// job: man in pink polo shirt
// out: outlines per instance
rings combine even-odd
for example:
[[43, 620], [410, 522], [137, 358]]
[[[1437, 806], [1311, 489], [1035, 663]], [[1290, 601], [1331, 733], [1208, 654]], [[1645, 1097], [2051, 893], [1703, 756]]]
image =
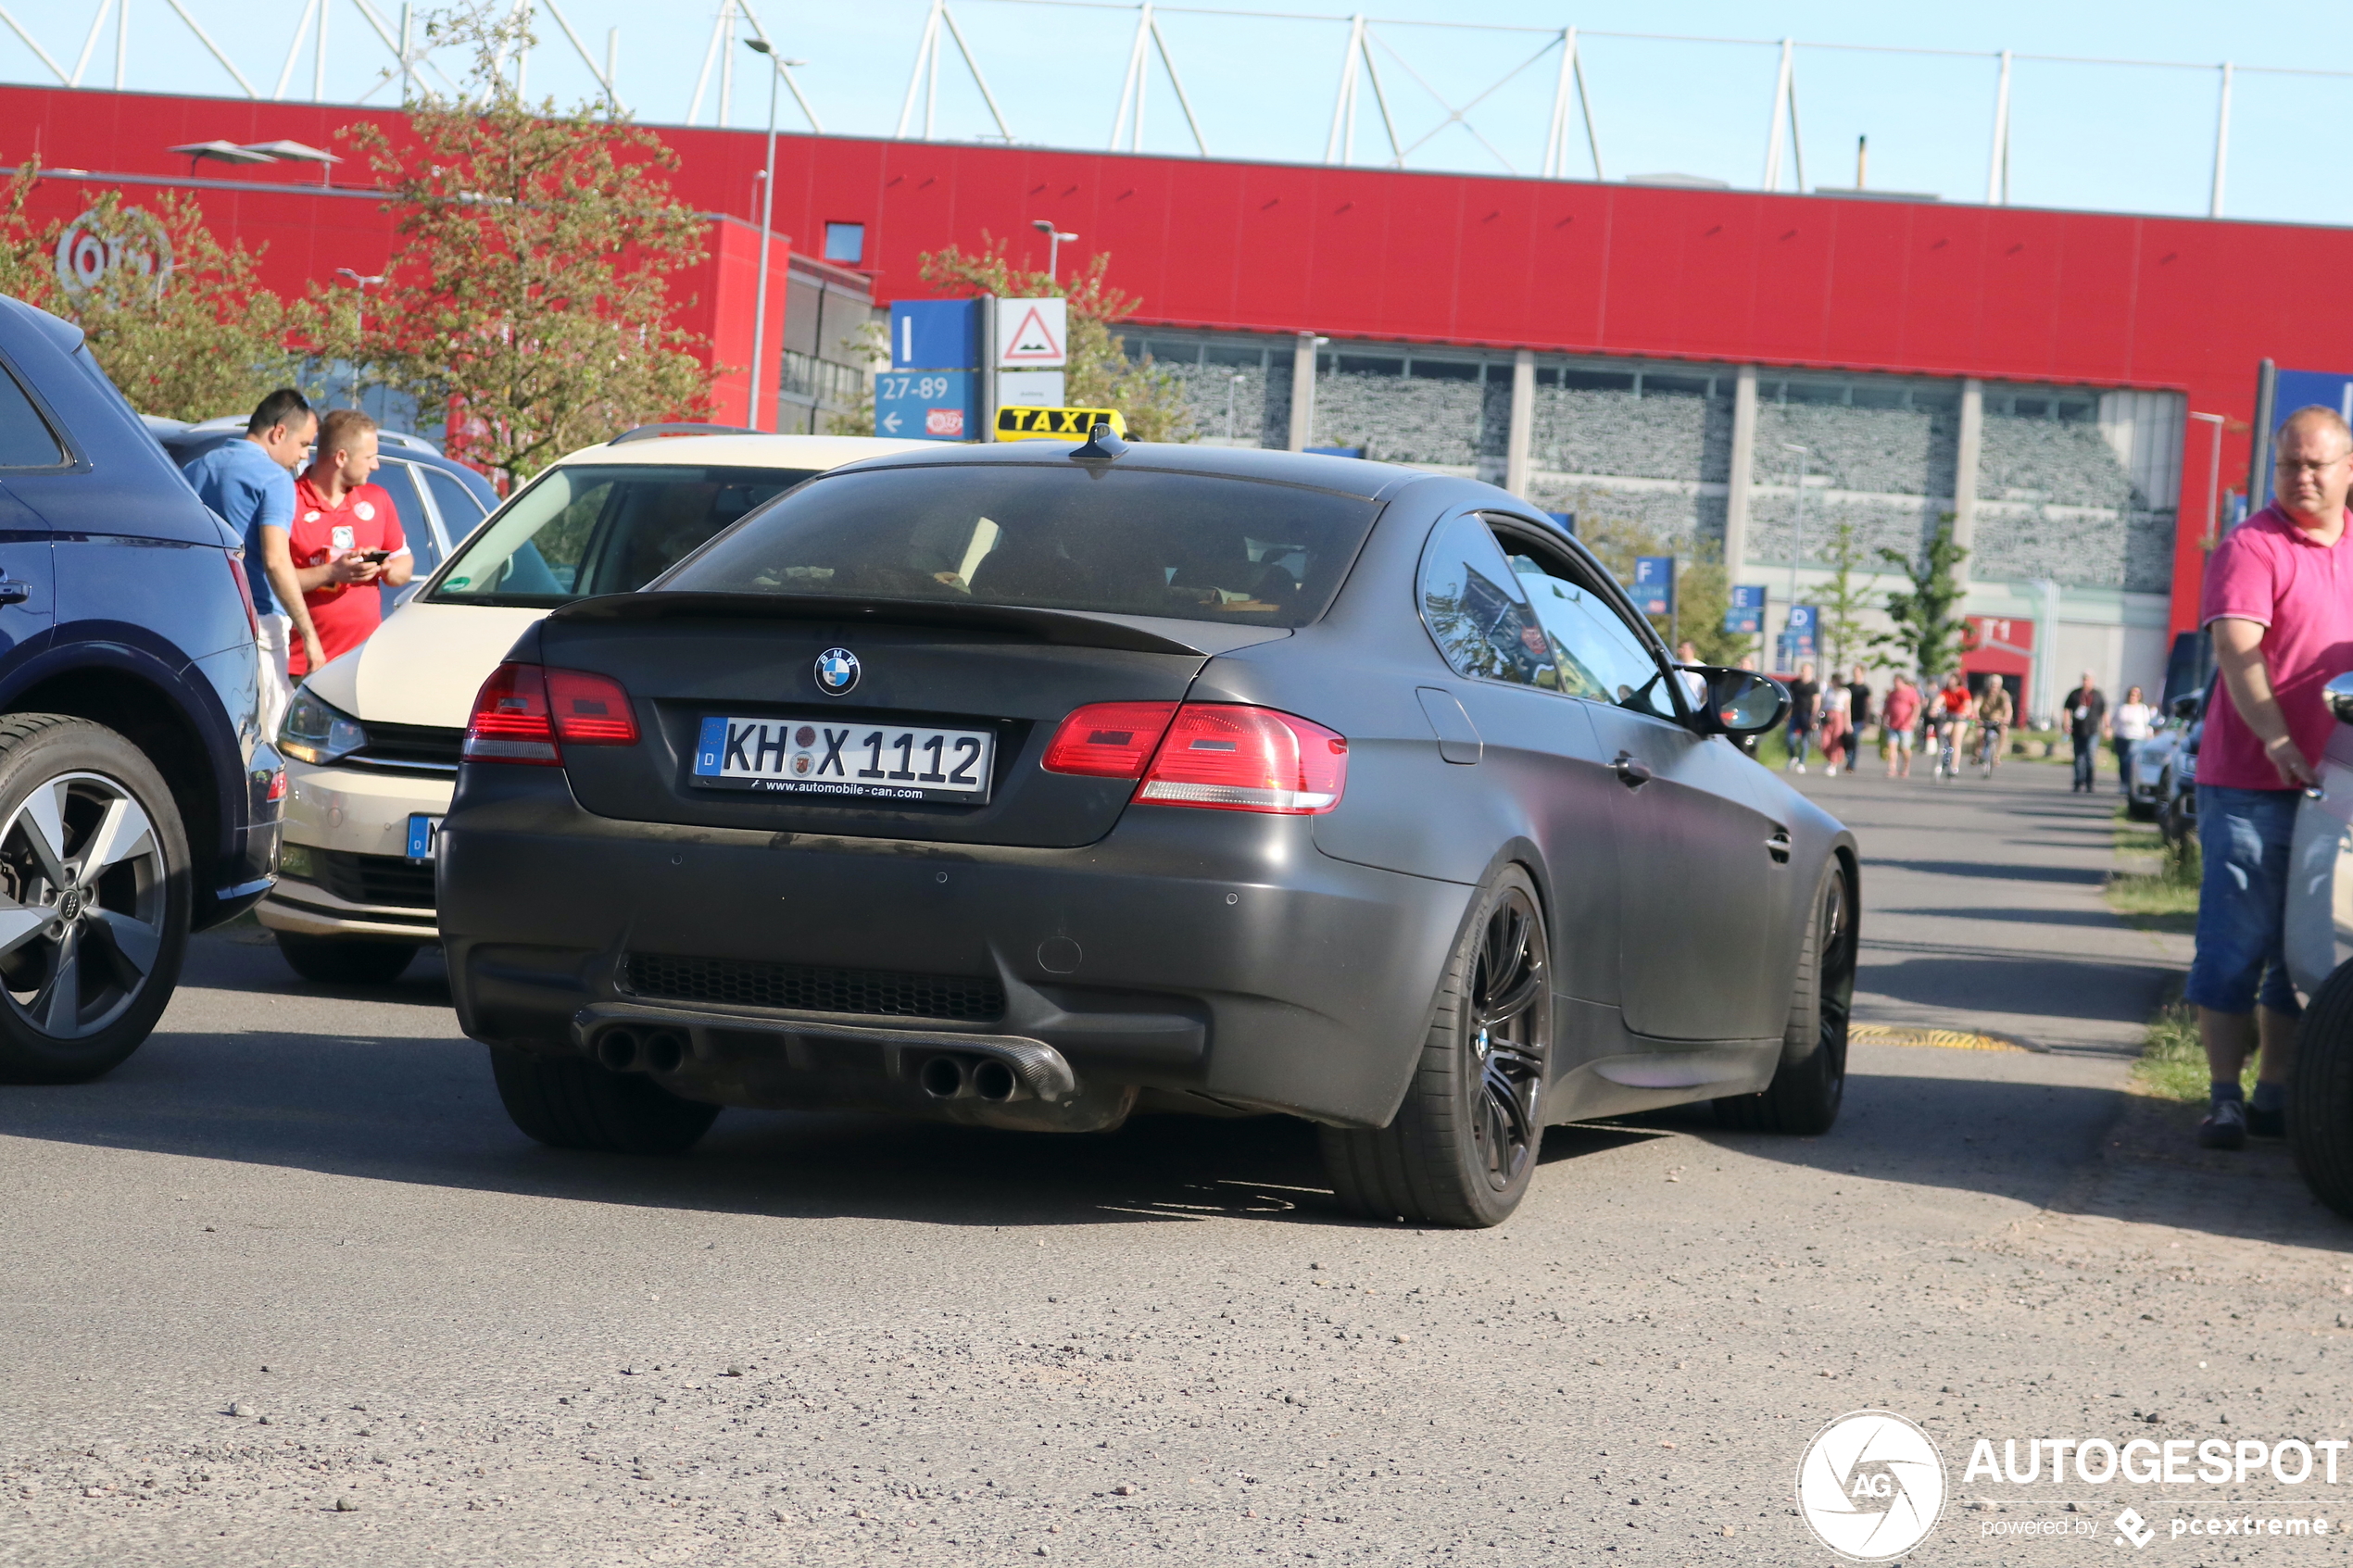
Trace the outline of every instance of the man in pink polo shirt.
[[[2197, 1135], [2204, 1148], [2239, 1148], [2247, 1135], [2282, 1135], [2287, 1078], [2300, 1009], [2283, 955], [2293, 824], [2303, 787], [2312, 784], [2334, 721], [2322, 696], [2326, 681], [2353, 669], [2353, 539], [2347, 536], [2347, 495], [2353, 487], [2353, 432], [2337, 411], [2316, 406], [2296, 410], [2276, 434], [2275, 501], [2221, 540], [2208, 566], [2201, 619], [2210, 632], [2222, 687], [2208, 706], [2197, 761], [2197, 812], [2203, 864], [2196, 952], [2184, 995], [2196, 1007], [2210, 1072], [2211, 1109]], [[2254, 1105], [2245, 1103], [2240, 1079], [2247, 1056], [2260, 1045]]]

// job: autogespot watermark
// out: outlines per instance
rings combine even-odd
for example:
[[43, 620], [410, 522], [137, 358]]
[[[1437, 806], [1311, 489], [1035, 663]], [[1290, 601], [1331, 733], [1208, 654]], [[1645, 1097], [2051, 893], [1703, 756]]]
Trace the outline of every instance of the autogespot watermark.
[[[1816, 1433], [1799, 1461], [1796, 1489], [1800, 1515], [1821, 1544], [1849, 1561], [1881, 1563], [1905, 1555], [1934, 1533], [1944, 1509], [1949, 1483], [1940, 1452], [1922, 1428], [1893, 1411], [1865, 1409], [1836, 1417]], [[2230, 1486], [2334, 1486], [2352, 1439], [2180, 1439], [2072, 1437], [2003, 1438], [1973, 1438], [1961, 1486], [1982, 1482], [2009, 1486], [2070, 1486], [2154, 1487]], [[1980, 1519], [1976, 1534], [1985, 1538], [2046, 1538], [2100, 1542], [2137, 1552], [2158, 1541], [2234, 1537], [2238, 1540], [2341, 1536], [2347, 1528], [2326, 1511], [2270, 1512], [2278, 1503], [2249, 1504], [2217, 1499], [2172, 1502], [2160, 1492], [2147, 1500], [2166, 1503], [2154, 1522], [2129, 1505], [2102, 1525], [2105, 1507], [2070, 1498], [2067, 1517]], [[2032, 1505], [2037, 1493], [2000, 1498], [1995, 1506]], [[2347, 1484], [2353, 1484], [2353, 1461], [2343, 1465]]]

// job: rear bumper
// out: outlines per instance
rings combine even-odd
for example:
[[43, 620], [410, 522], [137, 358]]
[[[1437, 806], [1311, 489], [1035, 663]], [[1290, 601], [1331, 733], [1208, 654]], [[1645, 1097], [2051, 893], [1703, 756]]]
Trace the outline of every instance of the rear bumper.
[[[1310, 820], [1166, 808], [1131, 808], [1103, 841], [1077, 849], [1006, 848], [683, 828], [594, 817], [576, 807], [560, 773], [478, 768], [464, 784], [440, 840], [439, 921], [461, 1025], [476, 1038], [550, 1052], [588, 1052], [615, 1023], [671, 1032], [685, 1060], [661, 1078], [678, 1092], [727, 1104], [956, 1111], [922, 1090], [924, 1063], [964, 1041], [972, 1061], [1041, 1046], [1068, 1064], [1081, 1103], [1149, 1088], [1346, 1124], [1384, 1125], [1401, 1098], [1425, 1035], [1432, 993], [1473, 889], [1335, 860], [1315, 850]], [[1002, 988], [1002, 1016], [953, 1021], [663, 999], [630, 988], [631, 954], [965, 978]]]

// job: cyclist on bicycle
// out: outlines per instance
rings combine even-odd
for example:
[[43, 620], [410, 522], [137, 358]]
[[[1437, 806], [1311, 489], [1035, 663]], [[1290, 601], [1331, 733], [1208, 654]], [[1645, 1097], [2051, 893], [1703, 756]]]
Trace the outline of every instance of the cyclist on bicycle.
[[2006, 684], [1999, 675], [1987, 675], [1984, 688], [1977, 702], [1976, 718], [1979, 728], [1979, 741], [1975, 753], [1975, 760], [1988, 777], [1999, 767], [2006, 732], [2013, 721], [2013, 704]]
[[1936, 760], [1933, 775], [1938, 778], [1957, 778], [1969, 724], [1975, 706], [1961, 672], [1950, 671], [1931, 704], [1931, 722]]

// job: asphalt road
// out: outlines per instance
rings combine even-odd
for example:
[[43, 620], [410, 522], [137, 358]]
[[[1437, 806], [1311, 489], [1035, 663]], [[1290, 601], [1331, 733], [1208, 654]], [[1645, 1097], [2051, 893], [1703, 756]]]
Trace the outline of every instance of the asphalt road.
[[[1139, 1121], [1112, 1137], [1026, 1137], [849, 1118], [728, 1112], [694, 1157], [666, 1163], [553, 1154], [511, 1132], [431, 960], [389, 992], [334, 994], [299, 984], [249, 936], [205, 937], [162, 1032], [110, 1080], [77, 1088], [0, 1089], [1, 1563], [197, 1564], [1083, 1562], [1829, 1563], [1796, 1515], [1792, 1485], [1807, 1437], [1842, 1411], [1881, 1406], [1915, 1419], [1941, 1447], [1955, 1499], [1912, 1562], [2054, 1563], [2117, 1554], [2108, 1522], [2128, 1502], [2156, 1524], [2167, 1562], [2338, 1561], [2334, 1539], [2169, 1537], [2169, 1520], [2253, 1498], [2276, 1515], [2353, 1519], [2330, 1486], [2014, 1486], [1962, 1476], [1974, 1438], [2353, 1436], [2353, 1255], [2272, 1147], [2225, 1159], [2189, 1149], [2187, 1114], [2125, 1096], [2125, 1060], [2181, 944], [2122, 927], [2100, 905], [2111, 801], [2070, 797], [2060, 770], [2020, 766], [1994, 784], [1809, 780], [1865, 843], [1865, 1020], [1997, 1030], [2038, 1050], [1861, 1047], [1844, 1120], [1819, 1140], [1718, 1133], [1704, 1114], [1555, 1131], [1521, 1215], [1484, 1235], [1354, 1224], [1330, 1211], [1304, 1129], [1283, 1122]], [[2056, 1539], [1987, 1534], [2035, 1522], [2097, 1533]]]

